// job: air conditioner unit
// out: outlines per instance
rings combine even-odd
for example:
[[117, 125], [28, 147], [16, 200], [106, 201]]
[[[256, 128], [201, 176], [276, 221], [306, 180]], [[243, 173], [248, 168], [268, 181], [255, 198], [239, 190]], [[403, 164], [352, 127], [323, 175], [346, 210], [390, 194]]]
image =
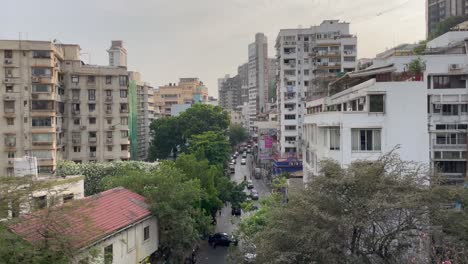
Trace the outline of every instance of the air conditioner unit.
[[4, 60], [4, 64], [12, 64], [13, 62], [13, 60], [12, 59], [8, 59], [8, 58]]
[[461, 69], [461, 65], [459, 64], [450, 64], [449, 66], [449, 70], [459, 70]]
[[442, 106], [441, 104], [434, 104], [434, 108], [439, 110], [443, 107]]
[[38, 99], [39, 97], [39, 95], [37, 94], [32, 94], [32, 99]]

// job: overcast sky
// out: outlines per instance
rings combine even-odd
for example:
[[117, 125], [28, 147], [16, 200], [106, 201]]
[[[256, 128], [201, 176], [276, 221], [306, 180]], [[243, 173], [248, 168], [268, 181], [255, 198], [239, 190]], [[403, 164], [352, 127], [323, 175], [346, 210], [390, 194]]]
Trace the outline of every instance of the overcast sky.
[[308, 27], [319, 23], [325, 19], [338, 19], [351, 23], [351, 33], [358, 35], [358, 48], [359, 58], [372, 57], [377, 53], [401, 43], [412, 43], [425, 38], [425, 21], [424, 0], [248, 0], [36, 0], [2, 1], [2, 14], [0, 18], [0, 39], [18, 39], [20, 31], [23, 39], [38, 40], [46, 40], [57, 39], [61, 42], [79, 44], [83, 51], [82, 59], [93, 64], [108, 64], [106, 49], [110, 47], [110, 41], [114, 39], [122, 39], [128, 53], [128, 69], [141, 72], [144, 80], [156, 87], [171, 82], [177, 82], [179, 77], [199, 77], [209, 87], [210, 95], [217, 96], [217, 79], [227, 73], [235, 75], [238, 65], [247, 61], [247, 45], [253, 41], [256, 32], [262, 32], [267, 35], [269, 43], [269, 56], [274, 57], [274, 41], [280, 29], [285, 28]]

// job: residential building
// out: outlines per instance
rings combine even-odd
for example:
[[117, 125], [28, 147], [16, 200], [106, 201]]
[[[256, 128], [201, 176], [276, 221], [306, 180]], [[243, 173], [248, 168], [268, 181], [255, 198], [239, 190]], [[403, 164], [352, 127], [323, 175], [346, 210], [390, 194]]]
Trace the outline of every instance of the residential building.
[[107, 50], [109, 57], [109, 66], [123, 67], [127, 68], [127, 52], [125, 48], [123, 46], [123, 41], [121, 40], [115, 40], [111, 42], [111, 46], [109, 50]]
[[243, 120], [242, 113], [240, 111], [234, 110], [227, 110], [228, 113], [230, 117], [230, 124], [233, 125], [239, 125], [243, 126]]
[[[466, 176], [466, 139], [468, 128], [468, 90], [467, 86], [468, 72], [468, 59], [466, 55], [466, 41], [468, 32], [449, 32], [427, 43], [427, 51], [422, 55], [395, 54], [377, 57], [367, 69], [349, 73], [329, 85], [330, 96], [307, 102], [307, 114], [304, 124], [304, 181], [308, 182], [319, 172], [319, 161], [328, 158], [336, 159], [343, 167], [355, 160], [374, 160], [398, 146], [397, 151], [403, 160], [418, 162], [424, 165], [430, 165], [434, 173], [440, 175], [443, 184], [452, 185], [464, 185]], [[410, 73], [408, 65], [419, 58], [425, 63], [424, 75]]]
[[203, 103], [208, 101], [208, 90], [206, 86], [197, 78], [180, 78], [179, 82], [178, 84], [170, 83], [164, 86], [160, 86], [154, 93], [155, 107], [159, 108], [159, 110], [162, 116], [171, 116], [171, 106], [176, 104], [180, 105], [184, 104]]
[[241, 80], [239, 75], [229, 78], [224, 79], [219, 88], [219, 105], [224, 109], [229, 110], [233, 110], [237, 108], [237, 106], [241, 105], [242, 101], [241, 88]]
[[[136, 141], [132, 142], [132, 138], [130, 134], [131, 150], [135, 149], [136, 153], [131, 153], [135, 155], [131, 159], [143, 160], [147, 160], [149, 148], [151, 140], [150, 126], [152, 122], [155, 118], [154, 101], [154, 90], [149, 83], [141, 81], [140, 73], [136, 72], [129, 72], [129, 90], [136, 89], [137, 113], [137, 122]], [[129, 101], [132, 96], [130, 93]]]
[[239, 105], [242, 105], [249, 102], [249, 64], [247, 63], [241, 64], [243, 65], [238, 66], [238, 70], [237, 72], [239, 76], [241, 84], [241, 104]]
[[212, 96], [209, 96], [207, 102], [204, 103], [207, 104], [214, 106], [219, 106], [219, 100], [216, 98]]
[[438, 23], [450, 17], [455, 16], [463, 16], [468, 14], [468, 0], [426, 0], [426, 15], [427, 37], [434, 33], [437, 28]]
[[130, 150], [129, 129], [132, 116], [137, 114], [135, 103], [129, 104], [128, 74], [126, 67], [91, 65], [83, 64], [79, 56], [80, 47], [76, 45], [61, 45], [64, 52], [64, 58], [61, 67], [61, 83], [65, 88], [65, 94], [69, 99], [64, 106], [65, 118], [63, 137], [68, 143], [63, 149], [64, 153], [63, 158], [77, 162], [90, 161], [130, 160]]
[[312, 99], [325, 96], [327, 84], [346, 72], [355, 71], [357, 63], [357, 38], [349, 33], [349, 23], [341, 22], [337, 20], [325, 20], [319, 25], [308, 28], [288, 29], [281, 30], [276, 40], [276, 45], [278, 64], [278, 104], [280, 124], [280, 137], [279, 141], [281, 156], [294, 156], [300, 159], [301, 152], [302, 126], [304, 120], [306, 98]]
[[268, 69], [269, 64], [268, 57], [268, 48], [267, 37], [262, 33], [257, 33], [255, 36], [255, 42], [248, 45], [248, 71], [249, 99], [249, 110], [250, 120], [249, 129], [251, 133], [255, 133], [254, 123], [256, 120], [257, 114], [264, 112], [265, 105], [268, 101], [269, 76]]
[[[69, 248], [75, 253], [72, 263], [93, 263], [136, 264], [148, 261], [149, 257], [157, 251], [159, 242], [158, 223], [156, 218], [149, 209], [149, 205], [145, 201], [144, 197], [120, 187], [116, 188], [76, 201], [72, 201], [65, 211], [60, 209], [63, 207], [56, 207], [45, 215], [45, 211], [38, 211], [29, 216], [24, 218], [19, 222], [9, 226], [11, 230], [32, 244], [40, 244], [44, 239], [44, 235], [52, 230], [64, 238], [63, 242], [69, 244]], [[48, 218], [61, 219], [57, 221], [44, 223]]]
[[247, 131], [249, 131], [250, 123], [249, 106], [249, 105], [246, 101], [244, 104], [237, 107], [237, 112], [238, 110], [241, 114], [242, 118], [242, 122], [243, 126], [246, 130]]
[[277, 70], [278, 72], [277, 66], [277, 62], [276, 58], [269, 58], [268, 61], [268, 75], [269, 73], [268, 82], [268, 99], [269, 103], [276, 102], [277, 94]]

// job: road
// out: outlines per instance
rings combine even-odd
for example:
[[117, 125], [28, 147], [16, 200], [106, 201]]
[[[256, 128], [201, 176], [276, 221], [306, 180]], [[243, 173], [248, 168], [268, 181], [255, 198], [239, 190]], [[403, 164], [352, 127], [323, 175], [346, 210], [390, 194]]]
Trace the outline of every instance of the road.
[[[243, 181], [245, 175], [248, 179], [252, 179], [255, 189], [259, 192], [259, 196], [261, 197], [270, 193], [269, 189], [262, 179], [256, 180], [252, 172], [254, 171], [252, 161], [253, 163], [253, 156], [249, 154], [247, 157], [247, 161], [246, 165], [241, 165], [241, 154], [237, 159], [235, 170], [235, 174], [231, 176], [231, 180], [239, 183]], [[197, 264], [221, 264], [226, 263], [226, 257], [228, 253], [228, 248], [224, 247], [218, 247], [214, 249], [208, 245], [207, 241], [202, 241], [200, 247]], [[238, 217], [231, 216], [231, 208], [229, 204], [221, 210], [221, 214], [218, 216], [217, 221], [216, 232], [225, 232], [229, 234], [233, 233], [237, 225], [241, 219]]]

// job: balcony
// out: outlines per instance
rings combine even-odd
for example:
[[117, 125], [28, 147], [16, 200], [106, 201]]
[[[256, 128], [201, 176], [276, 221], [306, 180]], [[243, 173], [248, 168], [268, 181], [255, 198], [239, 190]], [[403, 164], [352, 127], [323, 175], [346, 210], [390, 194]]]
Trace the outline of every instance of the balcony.
[[113, 99], [112, 96], [106, 96], [105, 101], [108, 102], [112, 102]]
[[81, 145], [81, 139], [72, 139], [72, 144], [75, 145]]
[[97, 142], [97, 138], [96, 137], [92, 137], [88, 139], [88, 143], [92, 144], [96, 144]]
[[77, 96], [72, 96], [72, 101], [75, 102], [79, 102], [80, 100], [80, 96], [79, 95]]
[[128, 113], [129, 112], [128, 109], [120, 109], [120, 113]]
[[458, 140], [455, 140], [451, 142], [437, 142], [437, 140], [435, 139], [433, 139], [433, 148], [437, 150], [454, 150], [458, 149], [460, 150], [464, 150], [467, 148], [467, 144], [463, 141], [466, 141], [462, 138], [458, 138]]
[[90, 158], [96, 158], [96, 152], [90, 152], [89, 155]]
[[79, 116], [80, 114], [80, 110], [72, 110], [72, 116]]

